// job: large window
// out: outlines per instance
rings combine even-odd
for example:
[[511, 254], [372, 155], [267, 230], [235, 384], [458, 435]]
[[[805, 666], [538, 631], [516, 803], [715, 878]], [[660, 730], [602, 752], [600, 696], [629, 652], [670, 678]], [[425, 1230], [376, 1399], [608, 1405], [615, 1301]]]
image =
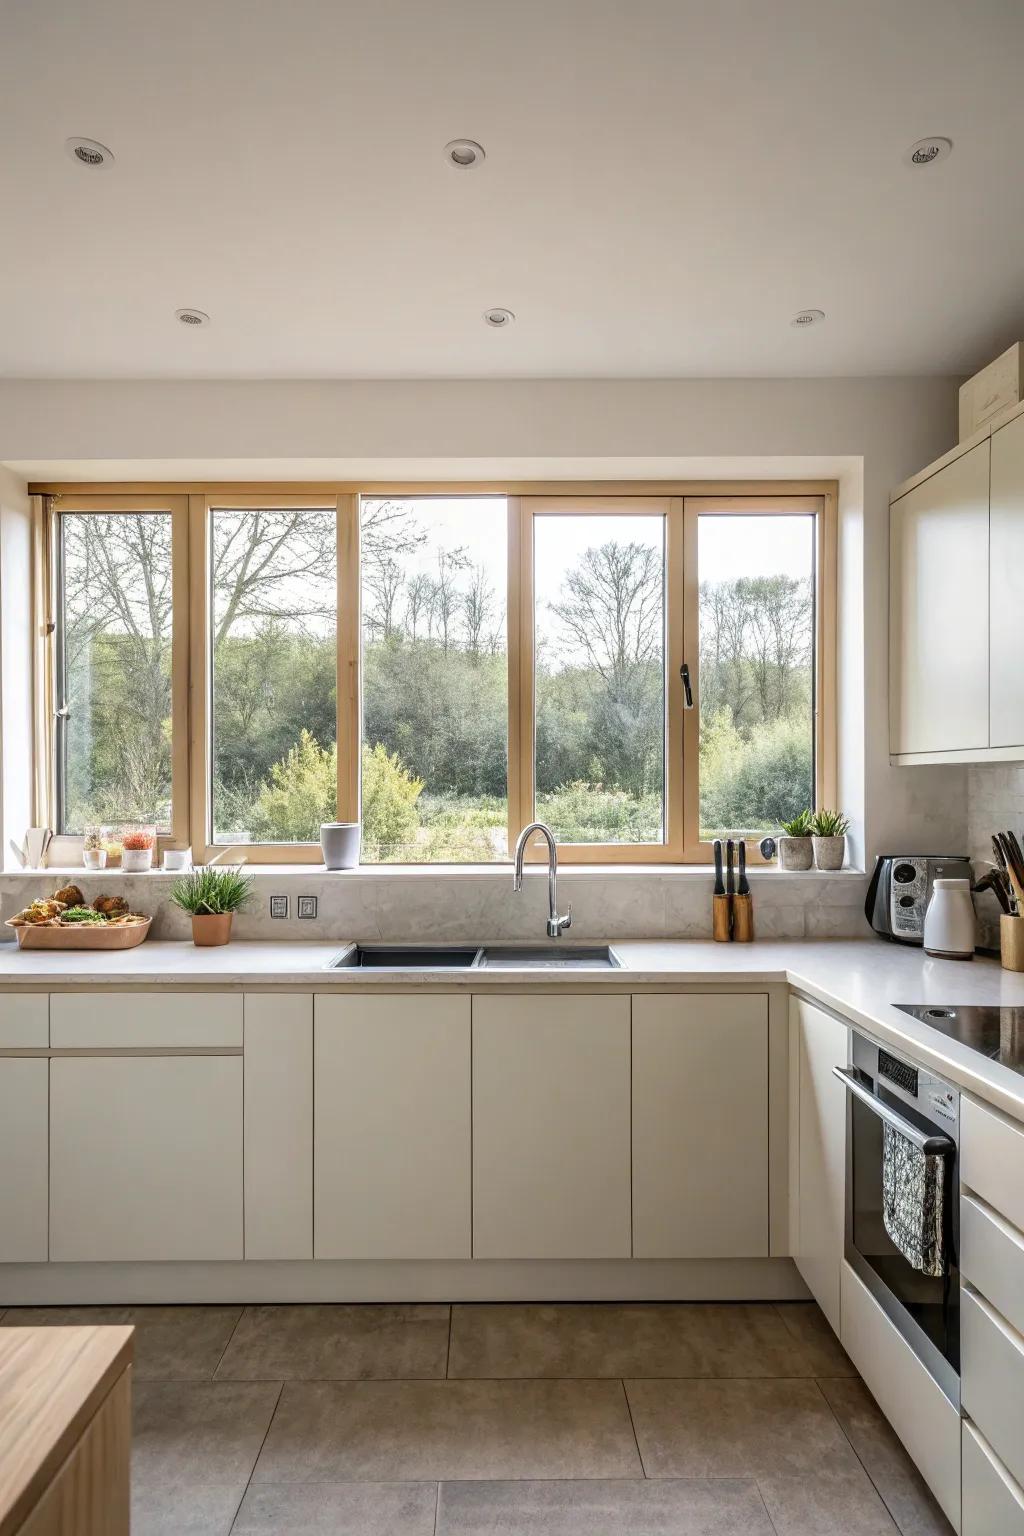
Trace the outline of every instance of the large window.
[[801, 810], [834, 799], [834, 488], [698, 488], [678, 487], [420, 489], [356, 493], [350, 486], [228, 494], [187, 491], [110, 497], [70, 490], [49, 502], [54, 641], [44, 694], [52, 713], [51, 800], [39, 817], [73, 833], [92, 821], [155, 820], [164, 839], [192, 845], [200, 859], [229, 846], [258, 861], [317, 861], [323, 821], [361, 819], [363, 864], [480, 864], [506, 860], [521, 827], [534, 818], [549, 822], [568, 862], [704, 862], [716, 835], [758, 837]]

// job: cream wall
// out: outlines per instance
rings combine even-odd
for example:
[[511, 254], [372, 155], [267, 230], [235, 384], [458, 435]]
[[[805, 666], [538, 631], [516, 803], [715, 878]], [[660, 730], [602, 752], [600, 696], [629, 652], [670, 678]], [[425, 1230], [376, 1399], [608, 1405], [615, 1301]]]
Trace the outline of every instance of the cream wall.
[[31, 648], [31, 523], [30, 502], [25, 481], [0, 464], [0, 848], [6, 853], [10, 836], [20, 844], [32, 817], [32, 774], [31, 747], [33, 723], [30, 668]]
[[116, 460], [121, 474], [303, 477], [387, 475], [655, 476], [676, 474], [833, 475], [840, 479], [840, 798], [858, 822], [855, 852], [860, 861], [887, 847], [957, 850], [966, 838], [966, 774], [962, 768], [892, 769], [888, 753], [887, 627], [888, 501], [889, 489], [954, 444], [957, 379], [679, 380], [136, 382], [0, 381], [0, 459], [24, 473], [114, 478]]

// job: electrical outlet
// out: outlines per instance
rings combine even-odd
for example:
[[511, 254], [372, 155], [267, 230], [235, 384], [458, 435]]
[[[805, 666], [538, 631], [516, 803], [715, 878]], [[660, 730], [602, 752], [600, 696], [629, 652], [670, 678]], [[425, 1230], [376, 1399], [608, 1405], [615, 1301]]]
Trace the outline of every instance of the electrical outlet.
[[288, 918], [289, 900], [287, 895], [270, 895], [270, 914], [272, 918]]
[[299, 919], [315, 919], [317, 915], [318, 900], [317, 896], [306, 896], [300, 895], [297, 899], [297, 914]]

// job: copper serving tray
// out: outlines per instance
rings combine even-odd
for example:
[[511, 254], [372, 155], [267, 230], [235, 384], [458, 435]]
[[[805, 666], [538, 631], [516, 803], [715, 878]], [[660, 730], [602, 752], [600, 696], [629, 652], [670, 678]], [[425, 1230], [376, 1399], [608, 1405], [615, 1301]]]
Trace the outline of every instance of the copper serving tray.
[[116, 926], [92, 924], [57, 926], [49, 926], [28, 924], [15, 926], [8, 919], [6, 926], [14, 928], [18, 938], [19, 947], [26, 949], [116, 951], [137, 947], [147, 937], [152, 921], [150, 917], [142, 923]]

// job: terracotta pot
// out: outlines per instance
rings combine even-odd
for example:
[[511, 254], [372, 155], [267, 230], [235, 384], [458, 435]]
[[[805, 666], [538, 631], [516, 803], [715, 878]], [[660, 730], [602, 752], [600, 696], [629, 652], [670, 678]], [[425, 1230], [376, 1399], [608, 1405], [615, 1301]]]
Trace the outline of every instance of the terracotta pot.
[[225, 945], [230, 941], [233, 913], [229, 912], [222, 914], [193, 914], [192, 919], [192, 930], [194, 945], [208, 947]]
[[779, 866], [781, 870], [793, 872], [810, 870], [812, 866], [812, 838], [781, 835], [778, 839]]
[[816, 867], [822, 871], [839, 871], [843, 865], [845, 856], [846, 834], [834, 837], [813, 836], [812, 840]]

